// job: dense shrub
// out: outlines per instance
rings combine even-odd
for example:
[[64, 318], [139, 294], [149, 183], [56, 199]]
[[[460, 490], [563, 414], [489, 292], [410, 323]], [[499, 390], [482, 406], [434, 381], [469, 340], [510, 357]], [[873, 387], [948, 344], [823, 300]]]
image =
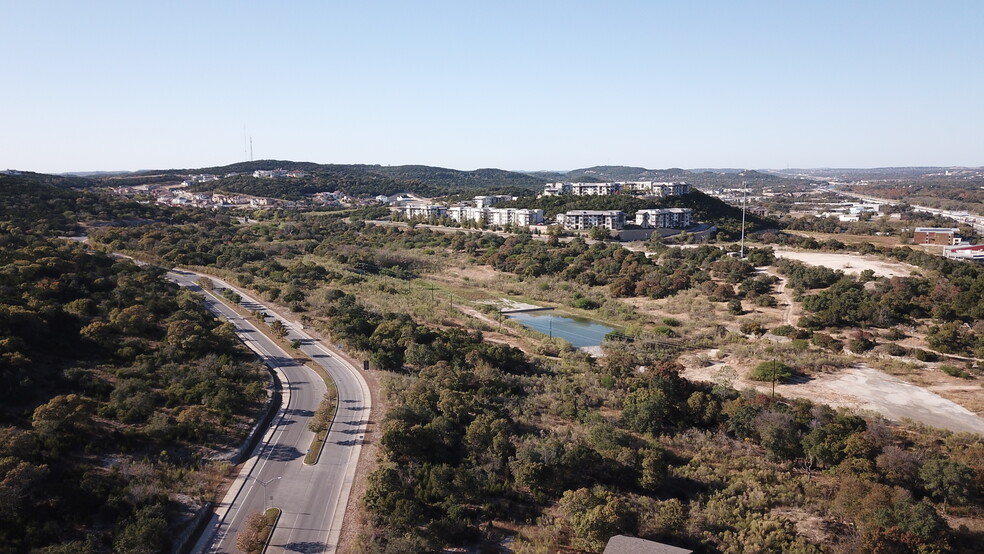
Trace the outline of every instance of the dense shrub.
[[795, 372], [792, 368], [782, 362], [772, 361], [766, 361], [758, 364], [750, 371], [749, 376], [752, 380], [770, 382], [774, 380], [778, 382], [785, 382], [793, 376]]

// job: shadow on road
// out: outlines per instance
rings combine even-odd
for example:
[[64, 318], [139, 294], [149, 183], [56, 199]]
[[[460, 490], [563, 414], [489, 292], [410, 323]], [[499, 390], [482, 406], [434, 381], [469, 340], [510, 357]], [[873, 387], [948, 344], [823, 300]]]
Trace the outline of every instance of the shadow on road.
[[299, 450], [292, 446], [284, 445], [276, 445], [263, 455], [265, 458], [273, 461], [291, 461], [301, 457], [303, 455]]
[[323, 543], [309, 542], [292, 542], [283, 545], [284, 550], [288, 552], [298, 552], [308, 554], [313, 554], [325, 552], [325, 547]]

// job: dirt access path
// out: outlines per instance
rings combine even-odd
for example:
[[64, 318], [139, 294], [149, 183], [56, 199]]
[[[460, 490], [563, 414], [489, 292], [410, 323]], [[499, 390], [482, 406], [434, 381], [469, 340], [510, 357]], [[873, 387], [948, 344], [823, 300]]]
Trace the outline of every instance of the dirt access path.
[[783, 308], [783, 321], [785, 325], [795, 326], [793, 309], [794, 310], [795, 304], [791, 294], [786, 290], [787, 284], [787, 279], [782, 275], [770, 269], [760, 269], [761, 272], [778, 279], [776, 286], [775, 293], [780, 299], [777, 304]]

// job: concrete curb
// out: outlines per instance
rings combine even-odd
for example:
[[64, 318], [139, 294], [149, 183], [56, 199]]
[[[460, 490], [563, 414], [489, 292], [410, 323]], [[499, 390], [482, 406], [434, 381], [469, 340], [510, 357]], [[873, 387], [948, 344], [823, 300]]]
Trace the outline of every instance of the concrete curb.
[[277, 525], [283, 513], [283, 509], [276, 507], [271, 507], [277, 509], [277, 516], [276, 520], [272, 523], [271, 528], [264, 543], [263, 548], [261, 551], [261, 554], [265, 554], [265, 553], [269, 547]]

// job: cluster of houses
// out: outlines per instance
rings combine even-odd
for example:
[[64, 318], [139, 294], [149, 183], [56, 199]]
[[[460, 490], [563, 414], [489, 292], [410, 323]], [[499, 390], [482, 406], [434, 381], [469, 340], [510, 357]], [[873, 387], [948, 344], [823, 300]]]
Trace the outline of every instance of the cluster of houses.
[[303, 178], [308, 174], [304, 171], [300, 170], [292, 170], [277, 169], [273, 170], [255, 170], [252, 175], [255, 178], [267, 178], [271, 179], [290, 178]]
[[[408, 203], [394, 209], [405, 219], [441, 219], [446, 218], [457, 223], [473, 222], [480, 225], [528, 227], [545, 224], [543, 209], [495, 208], [496, 204], [517, 199], [507, 195], [491, 196], [476, 196], [470, 203], [451, 206], [427, 203]], [[685, 183], [640, 182], [620, 182], [616, 183], [550, 183], [545, 186], [544, 196], [570, 195], [583, 196], [611, 195], [626, 192], [662, 196], [682, 195], [690, 192], [690, 185]], [[627, 224], [627, 213], [617, 210], [573, 210], [557, 215], [555, 223], [568, 230], [586, 230], [598, 227], [613, 231], [623, 230]], [[689, 227], [693, 224], [691, 208], [662, 208], [641, 210], [635, 213], [635, 225], [642, 229], [680, 229]]]
[[605, 182], [601, 183], [589, 182], [558, 182], [545, 184], [543, 196], [552, 196], [571, 195], [578, 196], [602, 196], [626, 193], [636, 195], [662, 197], [686, 194], [690, 192], [690, 184], [682, 182], [628, 181], [624, 182]]
[[185, 190], [172, 190], [156, 195], [156, 203], [177, 206], [188, 206], [208, 208], [213, 207], [247, 207], [256, 208], [272, 206], [277, 201], [273, 199], [260, 197], [253, 197], [241, 195], [214, 193], [197, 193]]

